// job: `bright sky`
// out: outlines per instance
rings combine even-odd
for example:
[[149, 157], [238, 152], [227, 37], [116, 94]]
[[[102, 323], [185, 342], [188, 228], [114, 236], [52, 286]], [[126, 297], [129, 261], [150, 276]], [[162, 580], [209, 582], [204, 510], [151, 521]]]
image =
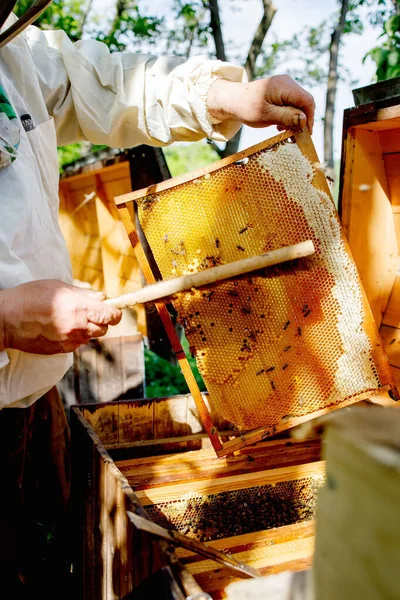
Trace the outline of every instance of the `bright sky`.
[[[296, 33], [300, 33], [307, 26], [319, 25], [323, 20], [328, 18], [337, 8], [338, 4], [337, 0], [274, 0], [277, 11], [271, 28], [267, 36], [267, 42], [275, 37], [280, 41], [287, 39]], [[247, 50], [262, 13], [260, 0], [222, 0], [220, 4], [222, 13], [221, 17], [226, 42], [233, 42], [229, 46], [234, 54], [234, 47]], [[364, 18], [365, 30], [362, 35], [347, 34], [341, 50], [340, 58], [350, 71], [352, 78], [358, 80], [355, 88], [371, 83], [374, 73], [374, 64], [369, 59], [364, 65], [362, 61], [364, 56], [375, 44], [380, 32], [370, 27]], [[344, 109], [354, 105], [350, 83], [340, 82], [337, 95], [335, 121], [335, 157], [340, 158], [341, 134]], [[323, 127], [321, 119], [324, 113], [325, 97], [325, 85], [309, 89], [315, 98], [317, 107], [315, 128], [313, 138], [321, 161], [323, 157]], [[241, 148], [247, 147], [275, 134], [275, 128], [256, 130], [245, 127], [241, 138]], [[148, 9], [147, 14], [169, 17], [171, 2], [167, 0], [139, 0], [139, 7]], [[95, 0], [94, 10], [103, 9], [106, 15], [107, 8], [114, 4], [115, 0]], [[234, 56], [229, 58], [234, 62]], [[282, 67], [279, 72], [285, 72]]]

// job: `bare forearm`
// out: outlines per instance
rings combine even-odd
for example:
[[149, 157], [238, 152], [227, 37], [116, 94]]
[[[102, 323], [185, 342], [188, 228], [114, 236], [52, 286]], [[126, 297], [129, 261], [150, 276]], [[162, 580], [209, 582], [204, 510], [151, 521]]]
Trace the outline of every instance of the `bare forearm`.
[[279, 75], [247, 83], [238, 83], [218, 78], [211, 86], [207, 98], [207, 107], [210, 114], [215, 118], [222, 121], [229, 119], [235, 119], [252, 127], [265, 127], [269, 125], [276, 125], [281, 128], [295, 128], [307, 126], [312, 131], [314, 120], [314, 114], [315, 104], [312, 96], [287, 75]]

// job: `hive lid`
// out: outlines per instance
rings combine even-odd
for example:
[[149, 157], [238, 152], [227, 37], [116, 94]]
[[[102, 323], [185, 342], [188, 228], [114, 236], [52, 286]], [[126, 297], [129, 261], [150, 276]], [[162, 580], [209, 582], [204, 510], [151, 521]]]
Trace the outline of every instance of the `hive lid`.
[[334, 409], [351, 404], [375, 393], [390, 389], [397, 396], [394, 381], [354, 263], [350, 254], [327, 183], [308, 131], [297, 133], [287, 132], [201, 170], [116, 199], [128, 230], [126, 202], [137, 201], [139, 219], [162, 275], [166, 279], [194, 272], [311, 239], [317, 251], [313, 256], [256, 273], [176, 295], [173, 302], [208, 391], [209, 411], [215, 423], [225, 419], [240, 436], [224, 445], [220, 453], [255, 441]]

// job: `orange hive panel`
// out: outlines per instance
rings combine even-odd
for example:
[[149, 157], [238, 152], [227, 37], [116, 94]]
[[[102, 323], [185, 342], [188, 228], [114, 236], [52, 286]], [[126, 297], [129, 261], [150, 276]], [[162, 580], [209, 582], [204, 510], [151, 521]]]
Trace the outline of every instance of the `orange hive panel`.
[[304, 131], [300, 136], [288, 137], [280, 136], [280, 142], [269, 145], [239, 161], [218, 168], [214, 166], [200, 176], [137, 199], [140, 221], [164, 279], [176, 277], [311, 239], [317, 249], [314, 256], [242, 277], [176, 295], [174, 303], [208, 391], [211, 408], [242, 432], [261, 427], [284, 429], [286, 421], [360, 399], [392, 383], [384, 353], [352, 259], [325, 179], [316, 169], [311, 138]]

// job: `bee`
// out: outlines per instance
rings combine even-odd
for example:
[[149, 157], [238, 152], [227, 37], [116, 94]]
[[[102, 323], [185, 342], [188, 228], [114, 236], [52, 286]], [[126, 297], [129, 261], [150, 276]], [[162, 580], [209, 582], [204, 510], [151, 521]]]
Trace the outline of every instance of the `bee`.
[[253, 224], [249, 223], [247, 223], [240, 231], [239, 229], [239, 234], [243, 234], [244, 233], [250, 229], [253, 228]]
[[245, 251], [245, 250], [242, 246], [238, 245], [236, 245], [236, 248], [241, 251]]

